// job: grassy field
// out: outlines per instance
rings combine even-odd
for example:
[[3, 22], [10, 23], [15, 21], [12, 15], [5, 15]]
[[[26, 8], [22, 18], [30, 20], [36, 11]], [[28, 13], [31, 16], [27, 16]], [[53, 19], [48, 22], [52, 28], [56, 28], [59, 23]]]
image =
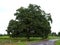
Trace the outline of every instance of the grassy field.
[[36, 42], [41, 41], [41, 38], [40, 37], [36, 38], [38, 37], [32, 37], [31, 36], [30, 41], [26, 41], [28, 40], [24, 37], [20, 38], [11, 38], [8, 36], [0, 36], [0, 45], [28, 45], [28, 43]]
[[55, 45], [60, 45], [60, 40], [59, 40], [57, 41], [56, 41]]
[[[30, 41], [26, 41], [28, 40], [24, 37], [20, 38], [11, 38], [8, 36], [0, 36], [0, 45], [28, 45], [28, 43], [30, 43], [42, 41], [40, 37], [32, 37], [31, 36]], [[53, 36], [49, 36], [48, 39], [56, 39], [60, 37]], [[56, 45], [60, 44], [60, 41], [58, 41]]]
[[27, 41], [22, 41], [26, 39], [23, 38], [16, 38], [18, 39], [14, 38], [10, 38], [9, 36], [0, 36], [0, 45], [27, 45], [26, 42]]

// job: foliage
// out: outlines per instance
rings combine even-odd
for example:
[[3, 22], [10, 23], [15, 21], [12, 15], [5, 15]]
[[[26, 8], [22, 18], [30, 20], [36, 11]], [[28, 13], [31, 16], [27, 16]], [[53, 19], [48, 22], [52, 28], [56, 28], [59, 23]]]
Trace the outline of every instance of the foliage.
[[52, 36], [57, 36], [56, 32], [52, 32], [51, 35]]
[[60, 32], [58, 32], [58, 36], [60, 36]]
[[38, 37], [47, 38], [49, 33], [51, 32], [51, 30], [50, 21], [52, 24], [52, 21], [50, 13], [46, 14], [48, 13], [45, 13], [45, 11], [41, 10], [40, 6], [31, 4], [27, 7], [29, 8], [20, 7], [22, 8], [17, 9], [15, 14], [13, 15], [17, 17], [16, 18], [15, 20], [10, 20], [7, 30], [8, 34], [12, 37], [19, 37], [23, 36], [28, 38], [26, 39], [29, 39], [29, 37], [36, 37], [37, 36]]

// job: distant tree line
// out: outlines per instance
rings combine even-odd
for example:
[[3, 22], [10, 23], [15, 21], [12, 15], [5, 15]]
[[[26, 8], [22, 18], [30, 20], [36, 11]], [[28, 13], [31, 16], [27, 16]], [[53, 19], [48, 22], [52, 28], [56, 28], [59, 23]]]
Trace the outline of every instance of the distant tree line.
[[53, 32], [49, 35], [52, 36], [56, 36], [60, 37], [60, 32], [56, 33], [57, 32]]

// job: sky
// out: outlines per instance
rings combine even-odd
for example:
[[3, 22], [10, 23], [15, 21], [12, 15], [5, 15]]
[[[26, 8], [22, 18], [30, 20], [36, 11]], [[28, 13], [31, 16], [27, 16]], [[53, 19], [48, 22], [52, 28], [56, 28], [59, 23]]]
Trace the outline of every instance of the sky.
[[35, 4], [40, 6], [42, 10], [43, 9], [45, 12], [50, 13], [51, 13], [52, 18], [53, 22], [51, 25], [51, 29], [53, 33], [54, 32], [58, 33], [60, 30], [60, 0], [0, 0], [0, 34], [4, 34], [8, 33], [4, 30], [6, 30], [10, 20], [13, 19], [15, 19], [14, 14], [16, 12], [16, 8], [17, 9], [21, 7], [26, 7], [30, 4]]

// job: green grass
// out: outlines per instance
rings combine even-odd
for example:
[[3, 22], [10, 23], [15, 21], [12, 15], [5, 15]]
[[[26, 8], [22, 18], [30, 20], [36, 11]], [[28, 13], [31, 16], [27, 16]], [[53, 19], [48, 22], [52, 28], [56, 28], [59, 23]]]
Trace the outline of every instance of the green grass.
[[49, 36], [48, 39], [59, 39], [60, 37], [56, 36]]
[[27, 45], [26, 42], [27, 41], [22, 41], [19, 39], [20, 40], [16, 39], [11, 38], [13, 39], [7, 38], [0, 38], [0, 45], [6, 45], [4, 44], [8, 45], [6, 44], [11, 45]]
[[60, 45], [60, 40], [59, 40], [55, 42], [55, 45]]
[[0, 38], [11, 38], [8, 36], [0, 36]]
[[[4, 44], [8, 45], [7, 44], [13, 45], [11, 44], [16, 45], [28, 45], [28, 43], [30, 43], [42, 41], [40, 37], [32, 37], [31, 36], [30, 41], [26, 41], [28, 40], [24, 37], [18, 38], [11, 38], [8, 36], [0, 36], [0, 45], [4, 45]], [[56, 39], [60, 37], [54, 36], [49, 36], [48, 39]], [[60, 44], [60, 41], [57, 43]], [[3, 44], [1, 44], [1, 43], [2, 43]]]
[[17, 44], [19, 45], [27, 45], [27, 42], [21, 42], [19, 43]]
[[7, 45], [7, 44], [10, 45], [14, 44], [12, 45], [28, 45], [28, 43], [37, 42], [41, 40], [41, 38], [39, 37], [32, 37], [31, 36], [30, 41], [26, 41], [28, 40], [24, 37], [18, 38], [11, 38], [8, 36], [0, 36], [0, 45], [2, 44], [2, 45], [6, 44]]

